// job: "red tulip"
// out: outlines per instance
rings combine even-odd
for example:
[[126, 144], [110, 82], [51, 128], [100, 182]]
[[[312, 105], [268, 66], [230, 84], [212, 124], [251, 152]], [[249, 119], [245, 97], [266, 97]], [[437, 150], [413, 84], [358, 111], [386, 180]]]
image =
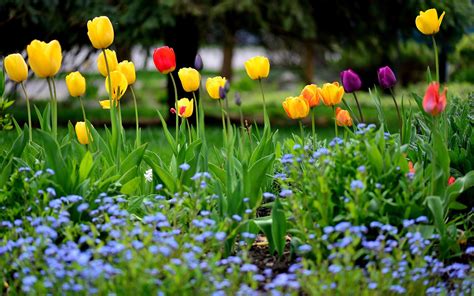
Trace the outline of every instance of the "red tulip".
[[159, 71], [163, 74], [167, 74], [175, 70], [176, 66], [176, 59], [175, 54], [173, 49], [167, 46], [162, 46], [164, 47], [156, 48], [154, 51], [153, 56], [153, 60], [156, 67], [158, 71]]
[[454, 182], [455, 184], [456, 179], [452, 176], [450, 176], [448, 180], [448, 186], [453, 184]]
[[446, 86], [441, 94], [439, 92], [439, 83], [433, 81], [428, 87], [425, 93], [423, 100], [423, 107], [425, 111], [433, 116], [437, 116], [439, 114], [443, 112], [446, 107], [447, 102], [446, 101], [446, 94], [447, 90]]

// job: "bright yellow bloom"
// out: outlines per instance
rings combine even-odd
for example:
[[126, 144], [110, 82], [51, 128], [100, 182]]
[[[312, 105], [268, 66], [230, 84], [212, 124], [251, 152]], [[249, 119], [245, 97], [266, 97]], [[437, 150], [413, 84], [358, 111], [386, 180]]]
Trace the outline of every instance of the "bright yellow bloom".
[[304, 97], [308, 102], [308, 103], [311, 108], [316, 106], [319, 105], [320, 101], [320, 97], [321, 89], [316, 86], [318, 85], [312, 84], [305, 86], [300, 95]]
[[112, 95], [112, 99], [115, 100], [119, 100], [123, 95], [127, 89], [128, 84], [127, 79], [123, 73], [119, 71], [115, 71], [111, 72], [110, 77], [108, 76], [105, 81], [106, 92], [110, 94], [109, 85], [109, 79], [111, 76]]
[[344, 94], [344, 87], [340, 86], [338, 82], [334, 82], [332, 83], [325, 83], [322, 88], [320, 94], [324, 104], [328, 106], [332, 106], [336, 105], [340, 103]]
[[226, 78], [224, 78], [220, 76], [215, 76], [217, 77], [208, 78], [206, 82], [206, 89], [210, 97], [214, 99], [220, 99], [220, 95], [219, 88], [224, 88], [226, 83]]
[[190, 100], [186, 98], [181, 98], [183, 99], [178, 100], [177, 105], [178, 109], [177, 112], [178, 112], [178, 116], [185, 118], [187, 118], [191, 116], [193, 112], [193, 99]]
[[108, 47], [113, 43], [114, 37], [114, 30], [111, 22], [107, 16], [100, 16], [88, 21], [87, 24], [88, 31], [87, 33], [92, 44], [94, 48], [99, 49], [104, 49]]
[[20, 53], [15, 53], [15, 54], [11, 54], [7, 56], [4, 60], [5, 69], [9, 78], [13, 81], [20, 83], [27, 79], [28, 73], [28, 68], [25, 61]]
[[65, 77], [67, 87], [69, 92], [72, 97], [77, 97], [81, 96], [85, 93], [86, 87], [86, 81], [84, 77], [82, 76], [80, 72], [76, 71], [69, 74]]
[[[106, 110], [110, 109], [110, 100], [108, 99], [104, 100], [100, 100], [99, 103], [103, 110], [104, 109], [108, 109]], [[114, 101], [116, 102], [116, 106], [118, 105], [118, 101]]]
[[118, 64], [118, 70], [124, 74], [127, 80], [128, 85], [130, 85], [134, 84], [136, 80], [136, 76], [135, 67], [133, 63], [133, 62], [125, 60]]
[[444, 17], [445, 14], [444, 10], [438, 20], [438, 14], [435, 8], [434, 8], [424, 11], [420, 11], [420, 13], [416, 18], [416, 26], [420, 32], [426, 35], [433, 35], [439, 32], [440, 26]]
[[270, 68], [269, 58], [262, 56], [256, 56], [252, 58], [251, 58], [245, 62], [245, 68], [248, 75], [252, 80], [262, 79], [263, 78], [267, 78], [269, 74]]
[[199, 89], [200, 82], [201, 76], [200, 78], [200, 74], [196, 69], [192, 68], [182, 68], [177, 72], [184, 90], [187, 92], [191, 92], [195, 91]]
[[90, 143], [90, 132], [89, 132], [85, 123], [86, 122], [80, 121], [76, 123], [75, 128], [76, 133], [78, 140], [80, 144], [85, 145]]
[[[106, 54], [107, 62], [109, 67], [109, 71], [112, 72], [116, 70], [117, 70], [118, 66], [118, 60], [117, 62], [116, 52], [112, 50], [107, 49], [105, 50]], [[107, 69], [104, 57], [103, 51], [99, 54], [97, 62], [98, 69], [101, 75], [105, 77], [107, 77]]]
[[57, 74], [61, 66], [62, 60], [62, 56], [61, 47], [58, 41], [54, 40], [48, 43], [41, 41], [37, 40], [33, 40], [27, 47], [28, 58], [29, 64], [31, 68], [36, 75], [41, 78], [51, 77]]
[[335, 113], [336, 111], [335, 117], [336, 115], [336, 124], [339, 126], [352, 126], [352, 119], [348, 111], [346, 110], [340, 109], [342, 108], [337, 107]]
[[307, 100], [301, 96], [297, 96], [299, 97], [287, 97], [283, 103], [282, 104], [285, 111], [289, 118], [294, 119], [298, 119], [305, 118], [309, 113], [310, 108], [309, 104]]

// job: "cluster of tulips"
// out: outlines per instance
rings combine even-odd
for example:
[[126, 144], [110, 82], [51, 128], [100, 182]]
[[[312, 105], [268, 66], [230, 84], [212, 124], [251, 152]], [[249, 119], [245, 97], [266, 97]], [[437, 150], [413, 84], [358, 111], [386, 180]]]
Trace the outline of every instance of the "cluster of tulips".
[[[101, 16], [87, 22], [88, 36], [94, 48], [101, 50], [97, 62], [98, 71], [105, 77], [105, 87], [110, 99], [99, 101], [101, 108], [110, 110], [112, 129], [112, 139], [117, 143], [120, 134], [118, 125], [120, 121], [120, 100], [128, 88], [132, 92], [135, 108], [137, 135], [137, 145], [139, 129], [137, 105], [133, 85], [137, 79], [133, 62], [125, 60], [118, 63], [115, 51], [108, 49], [114, 40], [114, 29], [108, 17]], [[353, 119], [363, 123], [364, 118], [355, 92], [363, 86], [360, 78], [352, 69], [340, 72], [341, 85], [337, 82], [325, 83], [321, 88], [314, 84], [306, 85], [298, 96], [286, 98], [281, 105], [290, 119], [302, 119], [308, 116], [311, 110], [322, 102], [333, 109], [337, 135], [337, 126], [348, 127], [353, 125]], [[172, 72], [176, 70], [176, 57], [173, 49], [167, 46], [154, 49], [153, 60], [157, 70], [164, 74], [169, 74], [175, 89], [175, 107], [170, 110], [176, 117], [176, 132], [178, 128], [178, 117], [186, 119], [199, 110], [195, 94], [200, 88], [201, 76], [199, 72], [204, 66], [199, 54], [196, 58], [194, 68], [182, 68], [177, 72], [184, 91], [192, 93], [193, 98], [177, 98], [176, 85]], [[62, 56], [60, 44], [56, 39], [48, 43], [34, 39], [27, 47], [28, 61], [33, 72], [40, 78], [46, 78], [51, 96], [51, 127], [53, 135], [57, 137], [57, 103], [54, 77], [61, 68]], [[416, 26], [423, 34], [432, 36], [435, 52], [437, 80], [429, 85], [423, 100], [424, 110], [434, 116], [440, 114], [446, 107], [446, 89], [439, 95], [439, 80], [437, 54], [437, 49], [434, 36], [439, 30], [444, 14], [439, 19], [436, 9], [429, 9], [416, 17]], [[92, 139], [88, 131], [86, 114], [81, 98], [86, 90], [86, 81], [83, 75], [78, 71], [67, 74], [65, 81], [70, 95], [80, 99], [83, 115], [83, 121], [77, 122], [75, 128], [79, 143], [88, 145]], [[32, 140], [31, 127], [31, 110], [24, 82], [28, 76], [28, 66], [20, 53], [7, 55], [4, 63], [6, 71], [11, 80], [21, 85], [27, 104], [29, 132], [29, 139]], [[246, 72], [251, 79], [258, 80], [262, 88], [261, 80], [268, 77], [270, 69], [269, 59], [262, 56], [250, 58], [245, 64]], [[205, 86], [210, 97], [220, 101], [224, 127], [224, 109], [220, 99], [224, 99], [229, 89], [229, 83], [225, 77], [218, 76], [207, 78]], [[402, 121], [392, 88], [397, 81], [394, 72], [386, 65], [378, 70], [378, 78], [380, 86], [391, 91], [401, 125]], [[353, 93], [359, 112], [358, 120], [343, 97], [345, 93]], [[264, 112], [266, 116], [265, 98], [261, 87]], [[314, 112], [312, 112], [313, 138], [314, 136]], [[347, 110], [336, 106], [343, 102]], [[199, 124], [197, 115], [195, 125]]]

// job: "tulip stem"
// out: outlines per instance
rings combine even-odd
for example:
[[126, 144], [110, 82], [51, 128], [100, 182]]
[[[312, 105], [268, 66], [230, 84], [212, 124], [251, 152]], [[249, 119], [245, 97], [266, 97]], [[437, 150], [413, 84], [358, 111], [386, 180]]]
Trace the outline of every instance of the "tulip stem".
[[263, 104], [264, 118], [264, 122], [265, 124], [269, 123], [268, 115], [266, 109], [266, 104], [265, 97], [263, 89], [262, 82], [261, 78], [258, 79], [261, 92], [262, 96]]
[[302, 119], [299, 120], [299, 125], [300, 129], [301, 137], [302, 146], [304, 146], [304, 132], [303, 128]]
[[83, 103], [82, 97], [80, 95], [79, 98], [80, 102], [83, 115], [83, 118], [85, 125], [87, 121], [86, 120], [86, 115]]
[[[107, 75], [108, 79], [106, 79], [108, 83], [109, 94], [110, 112], [112, 131], [112, 142], [111, 147], [112, 151], [116, 152], [116, 156], [117, 166], [119, 163], [119, 155], [118, 144], [119, 142], [118, 137], [116, 109], [116, 106], [113, 101], [113, 93], [112, 84], [109, 65], [107, 58], [106, 50], [102, 49], [103, 54], [107, 72]], [[117, 95], [118, 97], [118, 92]]]
[[436, 80], [439, 84], [440, 81], [439, 76], [439, 68], [438, 51], [437, 44], [434, 35], [432, 35], [433, 47], [434, 47], [435, 61], [436, 76]]
[[338, 137], [338, 130], [336, 116], [335, 106], [333, 105], [332, 107], [334, 115], [334, 122], [335, 132], [335, 136]]
[[29, 142], [32, 142], [32, 126], [31, 113], [29, 99], [27, 94], [26, 89], [24, 85], [24, 82], [22, 82], [20, 83], [26, 99], [27, 105], [28, 118], [29, 134]]
[[137, 148], [139, 146], [141, 141], [140, 142], [139, 129], [139, 120], [137, 103], [136, 96], [132, 85], [130, 85], [130, 88], [132, 95], [134, 103], [135, 112], [136, 126], [136, 144]]
[[218, 100], [220, 105], [221, 111], [222, 123], [224, 132], [227, 137], [227, 134], [225, 122], [224, 115], [224, 111], [222, 103], [222, 100], [220, 99]]
[[51, 77], [48, 77], [47, 80], [49, 88], [49, 90], [51, 98], [51, 126], [53, 135], [56, 140], [57, 138], [57, 103], [55, 97], [55, 93], [53, 85], [54, 81]]
[[342, 101], [345, 106], [348, 110], [352, 118], [358, 123], [359, 123], [359, 119], [355, 116], [355, 114], [352, 109], [348, 104], [344, 98], [343, 97]]
[[315, 124], [315, 108], [312, 108], [311, 113], [312, 133], [312, 139], [313, 145], [313, 149], [315, 149], [316, 145], [316, 141]]
[[360, 118], [360, 122], [365, 122], [363, 116], [361, 108], [358, 100], [356, 94], [356, 92], [353, 92], [353, 95], [357, 105], [359, 113]]
[[178, 120], [179, 120], [178, 117], [179, 110], [178, 109], [178, 98], [177, 89], [174, 77], [173, 76], [171, 71], [169, 74], [173, 85], [175, 97], [175, 108], [177, 113], [176, 114], [176, 121], [175, 119], [176, 125], [175, 124], [176, 132], [176, 144], [178, 141], [178, 123], [179, 125]]
[[189, 138], [189, 143], [193, 142], [192, 141], [192, 138], [191, 127], [188, 119], [187, 118], [183, 118], [183, 120], [185, 120], [187, 125]]
[[196, 126], [196, 132], [198, 139], [199, 137], [199, 109], [197, 100], [196, 95], [194, 90], [193, 92], [194, 106], [195, 110]]
[[[398, 105], [396, 101], [396, 99], [392, 88], [390, 88], [390, 90], [391, 96], [395, 105], [399, 122], [400, 133], [400, 137], [401, 141], [403, 140], [403, 122], [400, 113]], [[400, 143], [402, 144], [404, 143]]]

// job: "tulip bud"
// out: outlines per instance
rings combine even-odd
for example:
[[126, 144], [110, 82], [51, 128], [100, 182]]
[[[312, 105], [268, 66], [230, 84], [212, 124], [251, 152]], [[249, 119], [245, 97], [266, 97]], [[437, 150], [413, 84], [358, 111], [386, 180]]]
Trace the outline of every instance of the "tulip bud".
[[163, 74], [167, 74], [175, 70], [176, 66], [176, 59], [175, 54], [173, 49], [167, 46], [162, 46], [164, 47], [156, 48], [154, 51], [153, 56], [153, 60], [157, 70]]
[[386, 67], [381, 67], [378, 71], [378, 76], [379, 84], [382, 88], [387, 89], [393, 87], [396, 83], [397, 81], [394, 73], [389, 66], [384, 66]]
[[219, 96], [221, 99], [225, 99], [226, 97], [226, 92], [225, 87], [219, 87]]
[[453, 184], [454, 182], [455, 184], [456, 179], [454, 178], [456, 177], [450, 176], [448, 180], [448, 186]]
[[428, 87], [425, 93], [422, 104], [425, 111], [433, 116], [437, 116], [445, 110], [447, 103], [446, 97], [447, 89], [445, 86], [442, 94], [439, 94], [439, 83], [433, 81]]
[[200, 54], [197, 54], [195, 58], [194, 64], [194, 68], [199, 71], [201, 71], [203, 68], [203, 62], [201, 57]]
[[342, 109], [338, 107], [336, 109], [336, 124], [339, 126], [352, 126], [352, 120], [348, 111]]
[[416, 17], [416, 21], [415, 21], [417, 29], [422, 33], [426, 35], [433, 35], [439, 32], [440, 26], [444, 17], [445, 13], [444, 11], [442, 14], [438, 19], [438, 14], [436, 9], [432, 8], [425, 11], [420, 11], [420, 14]]
[[86, 122], [81, 121], [76, 123], [75, 128], [76, 133], [78, 140], [80, 144], [85, 145], [90, 143], [90, 132], [89, 132], [85, 123]]
[[107, 63], [106, 62], [104, 56], [104, 52], [102, 51], [99, 55], [97, 61], [97, 66], [99, 71], [102, 76], [106, 77], [108, 76], [107, 67], [108, 64], [108, 67], [110, 72], [117, 70], [118, 66], [118, 60], [117, 62], [116, 52], [112, 50], [107, 49], [105, 50], [105, 54], [107, 61]]
[[283, 103], [282, 104], [283, 107], [288, 117], [292, 119], [298, 119], [305, 118], [309, 113], [310, 109], [309, 104], [306, 99], [305, 99], [301, 96], [297, 97], [287, 97]]
[[191, 68], [182, 68], [178, 71], [178, 75], [184, 90], [187, 92], [191, 92], [195, 91], [199, 89], [201, 77], [199, 72], [195, 69]]
[[209, 95], [212, 99], [220, 99], [221, 97], [221, 88], [224, 90], [226, 82], [226, 78], [224, 78], [220, 76], [215, 76], [217, 77], [208, 78], [206, 81], [206, 89]]
[[20, 83], [27, 79], [28, 75], [28, 68], [25, 61], [20, 53], [16, 53], [15, 54], [11, 54], [7, 56], [4, 60], [4, 64], [6, 72], [9, 78], [13, 81]]
[[42, 41], [37, 40], [33, 40], [27, 47], [28, 59], [29, 64], [32, 70], [38, 77], [42, 78], [51, 77], [57, 74], [61, 66], [62, 60], [62, 55], [60, 43], [56, 40], [46, 43]]
[[193, 113], [194, 104], [193, 99], [190, 100], [186, 98], [182, 98], [177, 102], [177, 106], [179, 111], [178, 116], [183, 117], [181, 118], [186, 118], [190, 117]]
[[65, 77], [67, 87], [69, 92], [72, 97], [78, 97], [82, 96], [85, 92], [86, 88], [86, 81], [84, 77], [82, 76], [80, 72], [76, 71], [69, 74]]
[[108, 47], [113, 43], [114, 37], [114, 30], [112, 24], [110, 20], [107, 16], [100, 16], [88, 21], [87, 24], [88, 31], [87, 33], [90, 40], [94, 48], [99, 49], [104, 49]]
[[242, 102], [241, 100], [241, 96], [239, 92], [235, 92], [235, 103], [237, 106], [241, 106]]
[[118, 64], [118, 70], [124, 74], [127, 80], [128, 85], [131, 85], [135, 83], [136, 79], [136, 73], [134, 63], [126, 60], [124, 60]]
[[356, 91], [360, 89], [362, 85], [360, 78], [357, 73], [350, 69], [341, 72], [340, 75], [341, 82], [343, 86], [346, 93], [351, 93]]
[[261, 56], [257, 56], [250, 59], [245, 62], [245, 68], [248, 75], [252, 80], [262, 79], [263, 78], [267, 78], [269, 74], [270, 66], [269, 59], [266, 57]]

